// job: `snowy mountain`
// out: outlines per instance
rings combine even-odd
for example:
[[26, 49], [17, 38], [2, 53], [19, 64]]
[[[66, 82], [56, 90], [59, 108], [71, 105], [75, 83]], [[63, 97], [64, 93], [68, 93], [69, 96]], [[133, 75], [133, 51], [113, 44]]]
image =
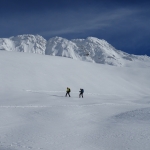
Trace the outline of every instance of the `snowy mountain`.
[[0, 38], [0, 50], [12, 51], [23, 52], [34, 53], [41, 54], [45, 54], [46, 44], [46, 40], [41, 36], [37, 35], [33, 36], [35, 35], [19, 35], [15, 37], [11, 37], [7, 39], [8, 38]]
[[36, 35], [19, 35], [15, 37], [5, 38], [1, 38], [0, 41], [0, 50], [13, 51], [24, 52], [41, 54], [45, 55], [60, 56], [74, 59], [96, 63], [105, 64], [116, 66], [132, 66], [134, 62], [135, 63], [141, 63], [142, 67], [148, 64], [149, 67], [150, 62], [150, 58], [147, 56], [140, 56], [132, 55], [116, 49], [114, 47], [104, 40], [101, 40], [97, 38], [93, 37], [89, 37], [85, 39], [78, 39], [68, 40], [64, 38], [60, 37], [54, 37], [50, 39], [47, 42], [42, 36]]

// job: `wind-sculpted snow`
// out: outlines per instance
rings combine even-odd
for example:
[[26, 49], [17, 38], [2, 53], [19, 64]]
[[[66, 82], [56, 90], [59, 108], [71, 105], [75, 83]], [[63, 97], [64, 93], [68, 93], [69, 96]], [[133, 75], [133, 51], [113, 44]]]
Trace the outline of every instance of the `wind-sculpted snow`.
[[0, 41], [0, 50], [12, 51], [23, 52], [34, 53], [46, 55], [58, 56], [65, 57], [77, 60], [88, 61], [88, 62], [104, 64], [116, 66], [132, 66], [136, 63], [138, 65], [140, 64], [141, 67], [150, 66], [150, 58], [147, 56], [140, 56], [132, 55], [116, 49], [106, 41], [105, 40], [101, 40], [97, 38], [93, 37], [88, 37], [85, 39], [78, 39], [68, 40], [64, 38], [60, 37], [56, 37], [50, 38], [47, 42], [42, 36], [36, 35], [19, 35], [15, 37], [5, 38], [1, 38]]
[[56, 38], [51, 38], [47, 43], [45, 54], [48, 55], [57, 56], [61, 56], [70, 58], [75, 59], [80, 59], [80, 56], [78, 54], [78, 48], [75, 43], [72, 42], [66, 39], [59, 37], [54, 37]]
[[96, 63], [107, 64], [112, 65], [119, 66], [123, 65], [123, 61], [121, 57], [117, 52], [117, 50], [104, 40], [96, 39], [98, 38], [88, 37], [87, 39], [83, 40], [72, 40], [81, 50], [82, 53], [80, 54], [83, 56], [85, 56], [85, 59], [90, 58], [91, 58], [92, 61]]
[[118, 123], [122, 121], [135, 122], [150, 122], [150, 108], [141, 108], [143, 109], [138, 109], [126, 112], [119, 114], [114, 117], [115, 119]]
[[40, 54], [45, 54], [46, 44], [46, 40], [42, 37], [38, 35], [34, 36], [35, 35], [19, 35], [15, 37], [10, 37], [9, 39], [5, 38], [1, 38], [0, 41], [0, 50], [14, 51], [21, 52], [35, 53]]

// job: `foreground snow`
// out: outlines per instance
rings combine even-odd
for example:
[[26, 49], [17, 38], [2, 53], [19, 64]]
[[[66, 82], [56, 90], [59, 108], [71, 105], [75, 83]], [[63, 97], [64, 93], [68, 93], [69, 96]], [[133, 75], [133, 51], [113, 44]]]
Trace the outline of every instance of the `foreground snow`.
[[[149, 67], [142, 68], [137, 66], [132, 68], [124, 67], [115, 67], [107, 66], [63, 58], [13, 52], [0, 51], [0, 83], [1, 87], [0, 94], [0, 123], [0, 150], [39, 150], [51, 150], [128, 150], [126, 149], [135, 150], [150, 150], [150, 130], [149, 126], [150, 120], [150, 80], [149, 82], [150, 71]], [[78, 92], [81, 87], [85, 89], [84, 99], [78, 99]], [[71, 88], [71, 97], [64, 97], [66, 88], [67, 86]]]

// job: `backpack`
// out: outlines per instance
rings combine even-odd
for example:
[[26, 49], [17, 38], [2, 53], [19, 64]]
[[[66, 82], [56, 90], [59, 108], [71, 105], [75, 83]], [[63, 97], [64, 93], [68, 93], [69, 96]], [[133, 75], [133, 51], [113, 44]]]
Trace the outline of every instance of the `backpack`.
[[81, 92], [84, 93], [84, 89], [81, 89]]

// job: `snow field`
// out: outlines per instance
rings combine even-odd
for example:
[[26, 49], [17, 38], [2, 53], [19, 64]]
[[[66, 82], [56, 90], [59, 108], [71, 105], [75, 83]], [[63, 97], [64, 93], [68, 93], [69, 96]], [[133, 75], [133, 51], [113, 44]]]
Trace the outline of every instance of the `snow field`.
[[[124, 67], [115, 67], [79, 61], [60, 57], [44, 56], [40, 55], [23, 53], [0, 51], [0, 115], [0, 150], [39, 150], [47, 150], [51, 149], [60, 150], [123, 150], [131, 149], [143, 150], [149, 150], [150, 146], [149, 142], [150, 138], [150, 132], [149, 128], [150, 118], [150, 97], [149, 93], [150, 89], [150, 80], [149, 82], [150, 71], [148, 67], [142, 68], [137, 66], [132, 68]], [[83, 99], [78, 97], [78, 92], [80, 88], [84, 88], [85, 91]], [[65, 97], [66, 86], [71, 88], [71, 97]]]

